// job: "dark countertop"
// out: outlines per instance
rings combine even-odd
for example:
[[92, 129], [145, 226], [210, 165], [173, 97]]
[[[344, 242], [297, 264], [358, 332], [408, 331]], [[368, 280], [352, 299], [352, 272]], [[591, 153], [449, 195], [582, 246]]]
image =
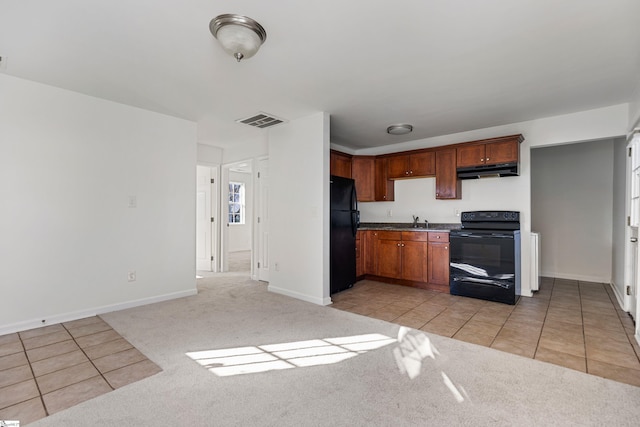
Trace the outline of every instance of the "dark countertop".
[[424, 223], [418, 223], [418, 227], [413, 227], [413, 223], [370, 223], [362, 222], [357, 230], [377, 230], [400, 231], [414, 231], [421, 232], [419, 231], [444, 232], [448, 232], [452, 230], [459, 230], [461, 225], [458, 223], [429, 223], [426, 228]]

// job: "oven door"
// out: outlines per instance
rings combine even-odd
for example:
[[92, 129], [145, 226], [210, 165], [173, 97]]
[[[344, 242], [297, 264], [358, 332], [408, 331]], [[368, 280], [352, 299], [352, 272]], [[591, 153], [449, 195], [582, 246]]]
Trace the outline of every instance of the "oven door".
[[456, 295], [460, 295], [513, 304], [520, 293], [519, 248], [519, 231], [463, 230], [450, 232], [450, 293]]

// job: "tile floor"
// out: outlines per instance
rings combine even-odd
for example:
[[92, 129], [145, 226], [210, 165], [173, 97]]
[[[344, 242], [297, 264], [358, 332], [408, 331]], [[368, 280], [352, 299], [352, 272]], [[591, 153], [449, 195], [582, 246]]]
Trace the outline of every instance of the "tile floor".
[[105, 322], [97, 316], [78, 320], [0, 336], [0, 420], [19, 420], [24, 425], [115, 389], [158, 373], [162, 370], [117, 333]]
[[363, 280], [352, 288], [332, 296], [334, 308], [384, 320], [417, 329], [555, 364], [640, 387], [640, 348], [633, 336], [634, 328], [632, 319], [620, 309], [609, 286], [604, 284], [549, 278], [543, 278], [540, 291], [531, 298], [521, 297], [515, 306], [407, 287]]

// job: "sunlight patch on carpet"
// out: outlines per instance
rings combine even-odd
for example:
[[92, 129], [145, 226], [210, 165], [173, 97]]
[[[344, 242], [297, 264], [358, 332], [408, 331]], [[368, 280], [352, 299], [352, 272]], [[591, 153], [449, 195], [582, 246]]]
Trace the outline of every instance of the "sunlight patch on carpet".
[[329, 338], [274, 344], [192, 352], [185, 353], [188, 357], [218, 376], [228, 376], [312, 366], [335, 364], [365, 353], [397, 342], [397, 340], [381, 334], [367, 334], [345, 337]]

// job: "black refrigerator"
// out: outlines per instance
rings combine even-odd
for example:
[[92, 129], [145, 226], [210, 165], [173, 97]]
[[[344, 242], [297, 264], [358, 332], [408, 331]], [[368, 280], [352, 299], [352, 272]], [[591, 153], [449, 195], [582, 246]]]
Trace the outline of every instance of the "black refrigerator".
[[359, 220], [359, 213], [357, 209], [357, 199], [354, 179], [332, 176], [330, 178], [330, 195], [331, 203], [330, 220], [331, 224], [330, 233], [330, 293], [333, 294], [352, 287], [356, 278], [356, 264], [355, 241]]

